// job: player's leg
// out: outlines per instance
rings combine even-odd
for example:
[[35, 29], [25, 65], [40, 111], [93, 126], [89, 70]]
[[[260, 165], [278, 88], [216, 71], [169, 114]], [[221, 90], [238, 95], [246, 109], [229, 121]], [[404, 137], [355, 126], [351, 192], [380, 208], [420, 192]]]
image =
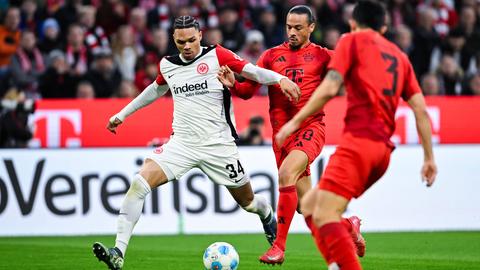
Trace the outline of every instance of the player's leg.
[[227, 188], [234, 199], [244, 210], [248, 212], [257, 214], [259, 216], [262, 223], [267, 241], [272, 245], [276, 237], [277, 227], [276, 221], [272, 207], [268, 203], [266, 199], [262, 195], [254, 194], [250, 183], [248, 181], [246, 184], [240, 187], [231, 187]]
[[341, 216], [348, 204], [349, 200], [344, 197], [327, 190], [318, 190], [316, 197], [316, 205], [313, 214], [313, 221], [316, 231], [314, 237], [317, 245], [324, 256], [329, 266], [329, 269], [356, 270], [361, 269], [356, 253], [356, 249], [349, 233], [346, 228], [341, 222], [342, 218]]
[[271, 245], [276, 236], [276, 222], [272, 208], [264, 197], [258, 194], [254, 194], [244, 167], [244, 165], [241, 161], [237, 146], [233, 142], [220, 144], [213, 146], [201, 147], [202, 161], [198, 166], [214, 182], [227, 188], [236, 202], [246, 211], [257, 214], [262, 222], [267, 240]]
[[302, 210], [301, 204], [303, 196], [312, 188], [311, 179], [310, 175], [306, 175], [304, 173], [296, 183], [297, 196], [298, 198], [297, 212], [301, 214], [302, 213], [301, 208]]
[[93, 246], [93, 250], [96, 257], [107, 264], [110, 269], [122, 269], [123, 265], [123, 259], [126, 253], [127, 246], [132, 234], [133, 229], [140, 217], [144, 204], [145, 198], [152, 189], [167, 182], [168, 178], [162, 168], [157, 163], [152, 160], [147, 158], [144, 163], [139, 173], [135, 175], [129, 189], [126, 194], [122, 203], [117, 221], [117, 234], [114, 248], [106, 248], [102, 243], [96, 242]]

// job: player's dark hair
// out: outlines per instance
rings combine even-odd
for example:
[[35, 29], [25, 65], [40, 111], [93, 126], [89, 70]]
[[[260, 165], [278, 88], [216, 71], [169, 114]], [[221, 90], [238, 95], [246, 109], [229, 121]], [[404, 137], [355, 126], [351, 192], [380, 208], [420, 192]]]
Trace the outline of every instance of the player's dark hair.
[[386, 25], [386, 11], [383, 5], [377, 1], [367, 0], [359, 0], [355, 6], [353, 11], [352, 18], [361, 26], [368, 27], [378, 31], [384, 26]]
[[302, 15], [303, 14], [307, 15], [308, 23], [309, 24], [311, 24], [315, 22], [315, 18], [312, 11], [309, 6], [303, 5], [296, 5], [289, 10], [288, 14], [292, 14], [290, 13]]
[[197, 30], [201, 29], [198, 22], [194, 17], [186, 15], [188, 16], [181, 16], [175, 19], [174, 24], [174, 30], [177, 29], [195, 28]]

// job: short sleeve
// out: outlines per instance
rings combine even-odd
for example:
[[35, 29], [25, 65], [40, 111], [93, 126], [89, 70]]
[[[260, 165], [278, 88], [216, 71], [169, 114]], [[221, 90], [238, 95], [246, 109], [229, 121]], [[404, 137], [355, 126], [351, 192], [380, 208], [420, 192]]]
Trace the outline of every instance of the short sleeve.
[[421, 93], [422, 91], [415, 74], [412, 66], [407, 57], [405, 55], [404, 59], [406, 62], [406, 71], [405, 76], [406, 82], [403, 89], [401, 94], [402, 98], [404, 101], [408, 101], [413, 95], [417, 93]]
[[161, 72], [160, 65], [161, 65], [161, 61], [160, 61], [157, 66], [158, 75], [157, 76], [156, 80], [155, 80], [158, 85], [160, 85], [167, 84], [167, 83], [163, 76]]
[[264, 51], [260, 56], [257, 61], [257, 64], [255, 64], [259, 67], [270, 69], [269, 65], [270, 61], [268, 61], [271, 57], [270, 58], [271, 53], [268, 53], [272, 50], [266, 50], [268, 51]]
[[333, 53], [332, 57], [328, 66], [328, 69], [333, 69], [340, 73], [344, 78], [352, 66], [352, 59], [354, 59], [353, 48], [354, 44], [353, 40], [354, 36], [351, 34], [344, 34], [339, 41]]
[[216, 52], [217, 56], [220, 66], [227, 66], [235, 72], [237, 73], [241, 73], [245, 65], [249, 63], [249, 62], [243, 59], [239, 56], [231, 51], [217, 44], [216, 48]]

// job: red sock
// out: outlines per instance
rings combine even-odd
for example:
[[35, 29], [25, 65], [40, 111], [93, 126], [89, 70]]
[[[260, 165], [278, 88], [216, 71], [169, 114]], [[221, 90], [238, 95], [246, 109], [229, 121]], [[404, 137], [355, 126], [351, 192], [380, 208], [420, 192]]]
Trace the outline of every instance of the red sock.
[[326, 248], [325, 244], [321, 238], [316, 235], [318, 231], [318, 230], [313, 223], [311, 214], [310, 216], [305, 217], [305, 222], [306, 220], [307, 225], [311, 231], [311, 233], [314, 239], [314, 241], [318, 249], [324, 257], [328, 263], [330, 255], [329, 257], [327, 246]]
[[358, 260], [355, 247], [351, 239], [351, 236], [342, 223], [337, 222], [326, 224], [319, 228], [315, 234], [316, 242], [323, 241], [328, 251], [328, 259], [326, 256], [326, 259], [329, 265], [335, 263], [339, 266], [341, 270], [360, 270], [362, 269]]
[[347, 220], [349, 219], [343, 218], [342, 217], [341, 223], [344, 225], [348, 232], [351, 232], [352, 230], [352, 224]]
[[277, 237], [274, 244], [276, 244], [280, 249], [285, 250], [286, 242], [287, 237], [290, 225], [292, 220], [297, 206], [298, 200], [295, 184], [291, 186], [283, 187], [279, 189], [280, 194], [278, 203], [277, 212]]

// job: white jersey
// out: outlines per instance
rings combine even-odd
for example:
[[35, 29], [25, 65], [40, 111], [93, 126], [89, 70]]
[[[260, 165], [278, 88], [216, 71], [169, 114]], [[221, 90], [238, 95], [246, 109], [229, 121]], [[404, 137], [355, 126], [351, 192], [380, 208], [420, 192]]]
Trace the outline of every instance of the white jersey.
[[227, 65], [235, 72], [240, 73], [247, 62], [229, 50], [217, 45], [209, 47], [203, 47], [200, 54], [193, 60], [189, 62], [185, 62], [177, 55], [163, 58], [159, 64], [159, 74], [156, 81], [159, 85], [168, 84], [174, 101], [174, 108], [172, 128], [174, 138], [184, 143], [198, 145], [207, 145], [234, 141], [237, 137], [235, 126], [235, 121], [230, 93], [217, 78], [217, 74], [221, 66]]

